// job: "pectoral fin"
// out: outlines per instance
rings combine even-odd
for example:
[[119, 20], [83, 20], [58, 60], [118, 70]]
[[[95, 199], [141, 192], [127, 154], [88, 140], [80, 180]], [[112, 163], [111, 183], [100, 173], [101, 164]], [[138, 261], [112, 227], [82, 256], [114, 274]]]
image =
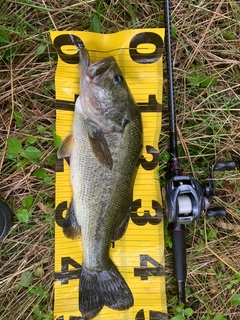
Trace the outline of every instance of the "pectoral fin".
[[74, 140], [74, 138], [71, 132], [63, 141], [57, 152], [57, 155], [58, 159], [65, 158], [70, 156], [72, 151]]
[[106, 140], [104, 136], [101, 131], [97, 131], [93, 133], [89, 133], [89, 136], [88, 134], [90, 145], [94, 154], [98, 161], [111, 170], [113, 165], [113, 161], [111, 153], [108, 145]]

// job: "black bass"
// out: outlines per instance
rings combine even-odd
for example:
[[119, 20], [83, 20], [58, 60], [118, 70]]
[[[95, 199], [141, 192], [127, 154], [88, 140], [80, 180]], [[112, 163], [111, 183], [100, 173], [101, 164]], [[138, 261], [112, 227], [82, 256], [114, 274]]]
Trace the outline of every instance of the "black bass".
[[79, 67], [80, 79], [80, 95], [76, 101], [72, 132], [63, 142], [58, 151], [58, 158], [70, 157], [70, 172], [73, 197], [65, 219], [64, 232], [67, 237], [76, 238], [81, 234], [84, 258], [81, 271], [80, 278], [79, 309], [85, 319], [93, 319], [104, 306], [117, 310], [126, 310], [134, 304], [133, 296], [127, 284], [110, 258], [109, 253], [111, 242], [120, 239], [124, 234], [130, 217], [133, 187], [142, 147], [142, 125], [140, 111], [132, 96], [121, 72], [114, 58], [108, 57], [91, 64], [88, 52], [82, 44], [79, 49], [80, 63]]

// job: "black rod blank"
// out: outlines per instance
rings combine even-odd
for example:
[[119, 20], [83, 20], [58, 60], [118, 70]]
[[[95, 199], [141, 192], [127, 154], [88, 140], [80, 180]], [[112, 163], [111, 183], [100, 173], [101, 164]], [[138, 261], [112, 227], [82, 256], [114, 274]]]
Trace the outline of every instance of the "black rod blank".
[[174, 94], [173, 67], [172, 57], [171, 38], [171, 17], [170, 4], [169, 0], [165, 0], [164, 3], [165, 34], [166, 52], [166, 62], [168, 78], [168, 101], [170, 128], [170, 153], [172, 158], [178, 158], [177, 139], [176, 125], [175, 104]]
[[[165, 29], [166, 56], [166, 60], [168, 83], [168, 99], [169, 121], [170, 128], [169, 132], [170, 144], [170, 158], [168, 164], [167, 174], [167, 178], [182, 174], [181, 166], [180, 166], [178, 158], [177, 138], [176, 125], [176, 116], [175, 101], [173, 67], [172, 57], [171, 38], [171, 19], [170, 4], [169, 0], [165, 0], [164, 3]], [[181, 225], [178, 223], [171, 223], [169, 226], [173, 244], [173, 256], [174, 274], [177, 281], [177, 288], [178, 302], [185, 304], [185, 283], [187, 274], [186, 251], [186, 234], [185, 225]]]

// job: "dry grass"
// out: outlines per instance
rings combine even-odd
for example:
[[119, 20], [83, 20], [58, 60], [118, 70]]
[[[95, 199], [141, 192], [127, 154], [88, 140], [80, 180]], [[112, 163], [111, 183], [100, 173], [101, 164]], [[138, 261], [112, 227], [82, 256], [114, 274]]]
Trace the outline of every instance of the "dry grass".
[[[98, 12], [102, 25], [102, 32], [109, 33], [128, 28], [163, 27], [163, 4], [156, 1], [147, 0], [131, 1], [112, 1], [24, 0], [18, 1], [6, 0], [1, 2], [0, 27], [8, 36], [8, 40], [2, 40], [0, 35], [1, 72], [0, 119], [0, 169], [1, 173], [0, 196], [10, 204], [15, 215], [11, 233], [0, 245], [1, 288], [0, 293], [0, 319], [18, 320], [33, 319], [51, 319], [53, 274], [53, 252], [54, 184], [35, 177], [33, 173], [37, 168], [45, 169], [48, 177], [54, 178], [54, 162], [55, 152], [52, 139], [54, 128], [54, 75], [56, 63], [56, 54], [50, 42], [49, 29], [66, 30], [89, 30], [92, 14]], [[177, 105], [180, 142], [180, 155], [185, 174], [190, 174], [202, 181], [207, 177], [209, 163], [239, 158], [240, 134], [240, 106], [239, 102], [240, 90], [240, 51], [240, 11], [238, 1], [172, 0], [173, 26], [177, 33], [173, 39]], [[240, 306], [232, 306], [231, 299], [236, 293], [240, 294], [239, 285], [235, 272], [239, 269], [240, 226], [239, 203], [240, 197], [239, 172], [227, 172], [217, 176], [217, 194], [216, 203], [227, 208], [228, 218], [196, 222], [195, 226], [188, 226], [188, 265], [187, 298], [189, 306], [196, 311], [191, 319], [213, 319], [217, 315], [222, 315], [226, 319], [236, 320], [240, 318]], [[27, 161], [19, 156], [13, 160], [7, 155], [7, 138], [14, 137], [21, 141], [23, 148], [28, 145], [28, 138], [33, 136], [37, 138], [33, 145], [42, 152], [42, 156], [35, 161]], [[171, 252], [167, 247], [166, 252], [168, 304], [171, 316], [176, 303], [171, 264]], [[165, 102], [160, 149], [160, 160], [166, 159], [168, 146], [168, 122]], [[17, 213], [23, 206], [22, 201], [31, 194], [34, 198], [30, 211], [31, 217], [28, 224], [18, 222]], [[19, 286], [22, 274], [29, 269], [34, 275], [32, 286], [28, 287]], [[34, 293], [30, 290], [42, 285], [43, 293]], [[47, 47], [41, 55], [36, 50], [41, 45]], [[38, 267], [43, 271], [40, 275], [35, 272]], [[204, 79], [209, 82], [207, 86], [202, 83]]]

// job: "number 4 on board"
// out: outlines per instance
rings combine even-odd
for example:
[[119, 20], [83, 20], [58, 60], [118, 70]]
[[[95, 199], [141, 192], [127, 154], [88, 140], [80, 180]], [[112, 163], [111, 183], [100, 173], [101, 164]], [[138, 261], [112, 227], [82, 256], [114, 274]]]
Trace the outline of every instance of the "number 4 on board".
[[[135, 267], [134, 270], [134, 276], [140, 276], [141, 278], [141, 280], [148, 280], [148, 277], [151, 276], [164, 276], [165, 271], [163, 266], [154, 259], [148, 255], [147, 254], [144, 254], [140, 255], [140, 267]], [[148, 267], [148, 263], [152, 264], [155, 267]]]
[[[168, 320], [168, 317], [166, 313], [164, 313], [156, 311], [150, 310], [149, 313], [149, 320]], [[135, 320], [143, 320], [147, 319], [145, 317], [144, 311], [142, 308], [137, 314], [135, 318]]]

